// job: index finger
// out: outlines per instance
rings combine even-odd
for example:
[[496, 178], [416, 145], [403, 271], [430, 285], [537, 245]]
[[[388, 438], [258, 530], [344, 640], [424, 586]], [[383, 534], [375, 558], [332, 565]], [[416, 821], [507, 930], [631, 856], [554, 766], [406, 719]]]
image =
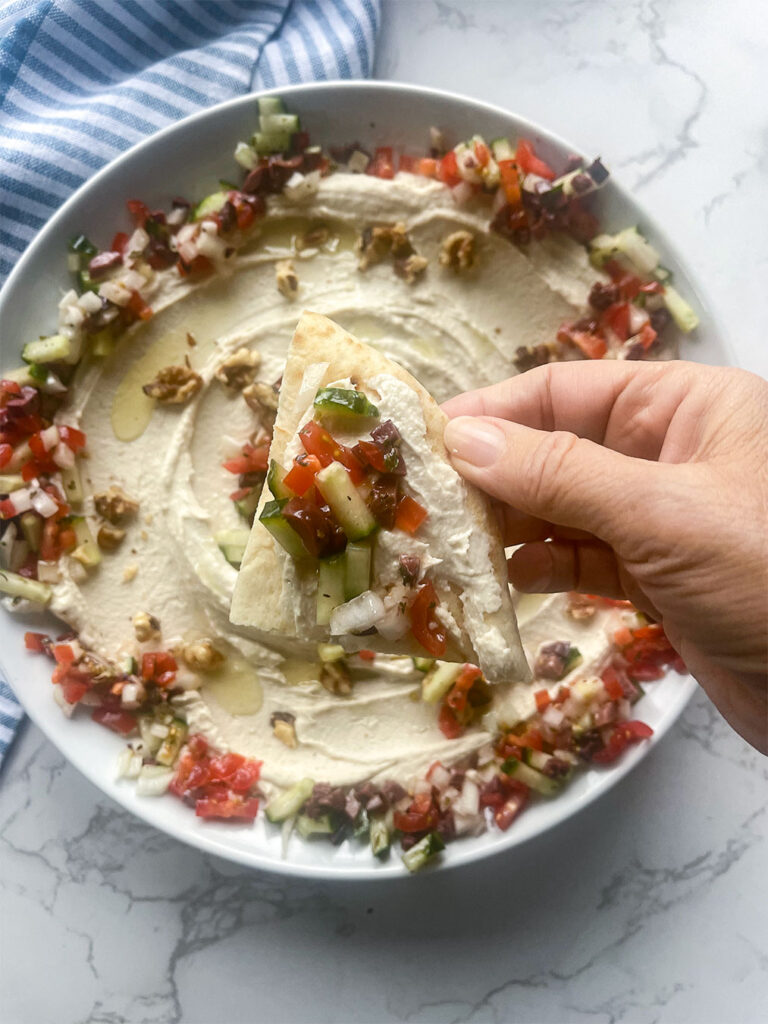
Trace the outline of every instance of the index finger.
[[681, 371], [682, 363], [656, 362], [650, 363], [621, 360], [585, 361], [580, 360], [547, 364], [488, 387], [456, 396], [442, 405], [448, 417], [469, 416], [490, 416], [510, 420], [538, 430], [569, 432], [633, 457], [658, 460], [669, 421], [690, 387], [687, 373]]

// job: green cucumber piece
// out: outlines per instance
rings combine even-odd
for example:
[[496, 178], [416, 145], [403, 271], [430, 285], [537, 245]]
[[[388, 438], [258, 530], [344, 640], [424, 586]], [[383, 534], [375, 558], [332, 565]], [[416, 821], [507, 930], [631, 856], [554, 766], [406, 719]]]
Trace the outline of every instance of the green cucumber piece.
[[198, 221], [204, 218], [220, 211], [228, 200], [228, 193], [223, 191], [218, 191], [209, 195], [199, 202], [194, 209], [192, 216], [192, 221]]
[[0, 494], [8, 494], [25, 486], [25, 481], [20, 475], [11, 473], [12, 474], [0, 474]]
[[389, 854], [391, 846], [391, 833], [384, 818], [380, 817], [371, 817], [369, 820], [369, 840], [372, 854], [380, 859], [386, 858]]
[[73, 466], [61, 469], [61, 476], [64, 493], [68, 501], [72, 504], [77, 505], [83, 502], [84, 494], [80, 470], [76, 461]]
[[334, 830], [329, 816], [325, 815], [318, 819], [311, 818], [307, 815], [301, 814], [296, 818], [296, 830], [302, 838], [308, 839], [314, 836], [325, 835], [331, 834]]
[[282, 515], [282, 510], [288, 499], [278, 499], [265, 503], [258, 520], [266, 527], [280, 546], [295, 560], [302, 560], [307, 558], [308, 554], [299, 536], [292, 528], [289, 523]]
[[345, 552], [344, 601], [348, 601], [369, 589], [370, 587], [372, 552], [370, 544], [363, 542], [349, 542]]
[[551, 779], [523, 762], [513, 758], [509, 758], [502, 764], [501, 769], [505, 774], [512, 776], [542, 795], [550, 797], [555, 795], [562, 789], [562, 783], [558, 780]]
[[16, 573], [0, 569], [0, 593], [11, 597], [25, 599], [38, 604], [45, 605], [50, 601], [52, 591], [49, 585], [36, 580], [29, 579]]
[[442, 838], [438, 833], [433, 831], [423, 838], [402, 856], [403, 862], [411, 874], [421, 869], [436, 857], [446, 847]]
[[235, 501], [234, 504], [241, 516], [250, 524], [252, 521], [258, 506], [260, 498], [260, 489], [254, 486], [248, 495]]
[[93, 568], [100, 564], [102, 557], [98, 546], [94, 538], [87, 520], [82, 516], [75, 516], [70, 518], [70, 524], [76, 535], [77, 545], [70, 555], [87, 568]]
[[220, 549], [229, 563], [238, 568], [242, 561], [248, 541], [249, 531], [241, 529], [225, 529], [217, 532], [214, 538]]
[[430, 658], [416, 657], [412, 657], [412, 661], [416, 670], [425, 673], [429, 672], [435, 666], [435, 659]]
[[279, 823], [298, 814], [303, 806], [312, 794], [314, 787], [314, 780], [310, 778], [304, 778], [285, 791], [273, 797], [266, 806], [265, 811], [266, 816], [270, 822]]
[[70, 242], [68, 248], [70, 252], [79, 254], [90, 259], [98, 253], [98, 248], [85, 236], [82, 234], [73, 238]]
[[272, 96], [258, 98], [258, 108], [260, 116], [268, 116], [283, 113], [285, 108], [281, 97]]
[[699, 325], [699, 318], [691, 306], [671, 284], [665, 284], [665, 289], [663, 297], [665, 305], [676, 325], [682, 332], [689, 333]]
[[352, 482], [343, 464], [334, 461], [316, 475], [316, 485], [327, 502], [337, 521], [350, 541], [360, 540], [370, 535], [376, 529], [377, 524], [359, 492]]
[[563, 677], [567, 675], [583, 661], [582, 655], [578, 648], [572, 646], [569, 652], [564, 666]]
[[317, 392], [313, 405], [316, 410], [322, 415], [345, 419], [374, 419], [379, 418], [379, 411], [362, 391], [332, 387], [324, 387]]
[[39, 552], [42, 539], [43, 529], [43, 519], [38, 515], [33, 512], [29, 511], [22, 514], [20, 521], [21, 529], [25, 539], [33, 553], [37, 554]]
[[317, 591], [317, 605], [316, 620], [318, 625], [324, 626], [329, 624], [332, 611], [345, 602], [345, 556], [341, 554], [320, 561], [319, 565]]
[[286, 113], [261, 113], [260, 120], [260, 129], [263, 134], [268, 135], [285, 133], [294, 134], [300, 130], [300, 121], [297, 115]]
[[291, 140], [291, 134], [286, 132], [276, 132], [272, 133], [258, 132], [252, 136], [252, 145], [258, 155], [284, 152], [284, 151], [290, 148]]
[[642, 235], [635, 226], [621, 230], [614, 238], [615, 247], [629, 259], [642, 274], [652, 274], [660, 260], [659, 253]]
[[72, 350], [71, 340], [63, 335], [58, 334], [27, 343], [22, 351], [22, 359], [28, 363], [42, 364], [60, 361], [66, 361], [70, 357]]
[[172, 766], [175, 762], [187, 737], [188, 731], [187, 725], [182, 719], [174, 718], [168, 726], [169, 730], [168, 734], [163, 740], [155, 756], [156, 761], [161, 765]]
[[267, 477], [267, 485], [274, 498], [279, 500], [288, 499], [293, 496], [293, 492], [285, 486], [283, 481], [288, 472], [278, 463], [273, 458], [270, 462]]
[[247, 171], [253, 170], [256, 165], [258, 158], [256, 153], [252, 147], [246, 143], [241, 141], [237, 145], [234, 152], [234, 158], [237, 163]]
[[428, 673], [422, 683], [422, 700], [427, 703], [437, 703], [447, 694], [463, 670], [463, 664], [445, 663], [438, 663], [434, 669]]
[[38, 386], [38, 380], [33, 375], [34, 367], [27, 365], [9, 371], [4, 371], [2, 374], [3, 379], [13, 381], [21, 386]]
[[491, 148], [494, 158], [497, 162], [515, 159], [515, 152], [508, 139], [504, 138], [497, 138], [491, 142]]

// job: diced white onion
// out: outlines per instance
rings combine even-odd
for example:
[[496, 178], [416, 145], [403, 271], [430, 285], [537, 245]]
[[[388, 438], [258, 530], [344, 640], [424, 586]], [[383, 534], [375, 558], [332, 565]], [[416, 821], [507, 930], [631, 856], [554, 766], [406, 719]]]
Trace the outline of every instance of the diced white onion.
[[118, 779], [126, 777], [131, 762], [132, 752], [129, 747], [124, 747], [120, 752], [117, 758], [116, 765], [116, 776]]
[[79, 326], [85, 318], [85, 314], [78, 304], [69, 306], [60, 312], [60, 324], [67, 326], [74, 327]]
[[291, 176], [284, 187], [283, 194], [288, 202], [300, 202], [310, 197], [316, 193], [319, 187], [321, 175], [319, 171], [314, 171], [310, 172], [305, 175], [297, 171]]
[[139, 773], [136, 791], [139, 796], [159, 796], [166, 792], [173, 776], [173, 770], [157, 765], [143, 765]]
[[467, 148], [456, 150], [456, 161], [458, 174], [462, 178], [464, 183], [470, 184], [480, 184], [482, 181], [482, 170], [476, 156], [472, 150]]
[[649, 322], [650, 318], [646, 310], [632, 303], [629, 305], [629, 330], [630, 336], [637, 334], [645, 324]]
[[42, 490], [38, 489], [32, 491], [30, 497], [32, 506], [36, 512], [45, 518], [48, 518], [57, 512], [58, 506], [48, 493]]
[[99, 295], [116, 305], [123, 307], [127, 305], [131, 298], [131, 294], [120, 282], [114, 281], [107, 281], [99, 286]]
[[98, 294], [93, 291], [89, 290], [81, 295], [78, 300], [78, 305], [81, 310], [88, 314], [96, 313], [101, 309], [102, 304]]
[[55, 583], [59, 581], [60, 575], [58, 564], [52, 561], [44, 561], [40, 560], [37, 564], [37, 569], [38, 581], [46, 583]]
[[359, 150], [355, 150], [351, 155], [348, 161], [347, 166], [351, 172], [361, 173], [365, 172], [370, 162], [370, 157], [365, 153]]
[[196, 257], [198, 253], [197, 245], [189, 240], [184, 242], [180, 242], [177, 246], [177, 250], [180, 257], [185, 263], [191, 263]]
[[446, 790], [450, 783], [451, 773], [442, 764], [438, 764], [430, 771], [429, 778], [430, 783], [440, 791]]
[[61, 312], [69, 307], [77, 304], [79, 299], [78, 293], [73, 289], [69, 289], [62, 297], [58, 305], [58, 308]]
[[52, 456], [53, 461], [62, 469], [69, 469], [73, 467], [75, 463], [75, 453], [66, 445], [60, 442], [53, 451]]
[[129, 239], [126, 248], [126, 252], [130, 254], [143, 252], [150, 240], [149, 234], [142, 228], [138, 226]]
[[360, 633], [376, 625], [383, 618], [385, 611], [382, 599], [376, 594], [369, 590], [339, 606], [332, 612], [330, 622], [330, 631], [332, 635], [339, 636], [355, 633]]
[[169, 729], [167, 726], [160, 723], [153, 723], [150, 727], [149, 731], [151, 735], [164, 739], [169, 735]]
[[195, 222], [181, 227], [176, 236], [177, 247], [194, 240], [198, 232], [199, 228]]
[[121, 702], [124, 704], [133, 704], [137, 702], [139, 691], [139, 683], [126, 683], [123, 687], [121, 694]]
[[617, 711], [618, 709], [618, 716], [620, 720], [629, 720], [631, 717], [631, 704], [629, 700], [625, 698], [623, 698], [618, 701]]
[[17, 515], [32, 509], [32, 498], [30, 488], [22, 488], [9, 493], [9, 499], [13, 505]]
[[432, 789], [432, 782], [424, 778], [421, 779], [417, 780], [413, 788], [413, 795], [414, 797], [427, 794], [431, 795]]
[[407, 633], [410, 628], [410, 622], [408, 618], [400, 609], [398, 605], [395, 605], [388, 609], [383, 617], [376, 624], [378, 632], [383, 638], [389, 642], [394, 642], [400, 639]]
[[48, 451], [56, 446], [59, 442], [59, 433], [58, 428], [54, 425], [52, 425], [39, 432], [39, 437], [46, 451]]
[[465, 777], [460, 796], [454, 805], [454, 810], [460, 814], [469, 815], [475, 815], [479, 813], [480, 790], [477, 784], [469, 777]]
[[141, 274], [134, 270], [129, 270], [121, 277], [119, 283], [130, 291], [139, 291], [145, 287], [146, 283], [146, 278]]
[[239, 142], [234, 152], [234, 158], [237, 163], [246, 170], [252, 170], [256, 165], [258, 157], [250, 145], [244, 142]]
[[188, 215], [188, 210], [184, 207], [176, 207], [166, 217], [167, 224], [171, 227], [178, 227], [184, 224]]
[[214, 260], [218, 260], [223, 259], [225, 249], [227, 248], [227, 243], [215, 234], [202, 230], [197, 240], [197, 247], [198, 253]]
[[67, 701], [64, 696], [61, 684], [53, 684], [53, 698], [67, 718], [71, 717], [75, 709], [75, 705]]
[[553, 705], [550, 705], [543, 714], [542, 719], [544, 723], [553, 728], [557, 729], [562, 725], [565, 719], [565, 715], [561, 709]]
[[492, 215], [497, 214], [503, 207], [507, 205], [507, 200], [505, 192], [502, 188], [498, 188], [494, 195], [492, 206]]

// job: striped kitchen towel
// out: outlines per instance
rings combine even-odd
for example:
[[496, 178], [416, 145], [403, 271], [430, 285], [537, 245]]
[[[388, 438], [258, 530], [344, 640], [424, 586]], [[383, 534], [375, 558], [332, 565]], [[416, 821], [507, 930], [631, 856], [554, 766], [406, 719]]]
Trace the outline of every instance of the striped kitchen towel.
[[[101, 166], [154, 131], [200, 109], [247, 92], [311, 80], [366, 77], [370, 74], [379, 19], [379, 0], [0, 0], [0, 285], [27, 245], [61, 203]], [[23, 714], [9, 687], [0, 678], [0, 763]]]

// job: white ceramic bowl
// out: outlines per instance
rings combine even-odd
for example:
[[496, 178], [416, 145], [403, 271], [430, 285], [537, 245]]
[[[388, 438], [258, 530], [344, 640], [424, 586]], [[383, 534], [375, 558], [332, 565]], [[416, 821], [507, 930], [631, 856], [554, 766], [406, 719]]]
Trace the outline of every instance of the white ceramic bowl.
[[[57, 295], [71, 286], [65, 262], [67, 241], [82, 231], [104, 245], [115, 230], [129, 228], [124, 200], [138, 196], [153, 206], [166, 206], [174, 195], [201, 196], [214, 190], [219, 177], [232, 173], [234, 143], [252, 133], [257, 116], [257, 96], [249, 95], [194, 115], [138, 145], [98, 173], [59, 210], [23, 256], [0, 295], [2, 334], [1, 369], [16, 365], [23, 343], [55, 327]], [[65, 756], [101, 790], [143, 820], [185, 842], [240, 863], [277, 872], [316, 878], [376, 878], [401, 876], [406, 873], [397, 854], [384, 864], [374, 860], [365, 846], [348, 842], [339, 847], [293, 839], [283, 860], [279, 830], [266, 826], [262, 815], [253, 827], [202, 821], [173, 797], [138, 798], [132, 783], [115, 781], [115, 760], [123, 741], [83, 716], [67, 720], [52, 699], [49, 662], [23, 650], [23, 633], [30, 625], [2, 613], [0, 617], [0, 667], [32, 719]], [[423, 151], [431, 124], [444, 128], [449, 138], [463, 138], [480, 131], [486, 138], [525, 136], [534, 139], [543, 156], [557, 163], [575, 148], [518, 116], [470, 99], [433, 90], [379, 82], [341, 82], [301, 86], [279, 90], [291, 111], [298, 113], [314, 141], [329, 145], [357, 140], [370, 147], [380, 144], [409, 147], [411, 152]], [[492, 832], [451, 844], [442, 859], [443, 866], [457, 865], [511, 848], [552, 827], [587, 805], [626, 775], [673, 724], [696, 687], [693, 679], [672, 674], [649, 687], [637, 713], [655, 729], [653, 740], [633, 748], [614, 768], [587, 770], [554, 801], [535, 803], [507, 833]], [[684, 357], [722, 365], [733, 360], [699, 289], [662, 230], [613, 179], [600, 193], [601, 220], [608, 231], [636, 223], [663, 254], [663, 262], [675, 273], [676, 283], [701, 313], [701, 327], [683, 343]], [[610, 140], [606, 140], [604, 158], [610, 168]]]

